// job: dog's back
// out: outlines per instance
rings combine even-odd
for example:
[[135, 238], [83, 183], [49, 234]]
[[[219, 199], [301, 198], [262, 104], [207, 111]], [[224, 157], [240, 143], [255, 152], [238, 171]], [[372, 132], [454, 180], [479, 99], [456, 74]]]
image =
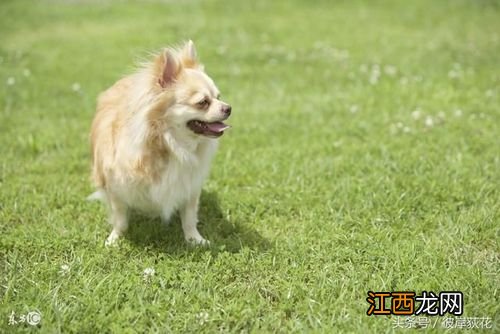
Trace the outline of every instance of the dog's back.
[[105, 168], [112, 168], [116, 151], [116, 145], [126, 120], [127, 105], [129, 92], [133, 81], [132, 76], [128, 76], [118, 81], [99, 96], [97, 103], [96, 113], [91, 128], [91, 142], [92, 170], [91, 177], [94, 184], [97, 188], [103, 188], [106, 184]]

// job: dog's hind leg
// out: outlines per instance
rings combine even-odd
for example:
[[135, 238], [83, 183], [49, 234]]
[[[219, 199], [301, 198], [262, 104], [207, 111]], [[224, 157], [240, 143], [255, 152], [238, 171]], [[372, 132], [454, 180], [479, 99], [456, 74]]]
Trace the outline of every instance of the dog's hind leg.
[[105, 245], [108, 246], [115, 244], [118, 239], [124, 234], [128, 227], [127, 206], [123, 203], [115, 198], [109, 192], [107, 197], [109, 206], [110, 216], [110, 224], [114, 227], [111, 233], [106, 240]]

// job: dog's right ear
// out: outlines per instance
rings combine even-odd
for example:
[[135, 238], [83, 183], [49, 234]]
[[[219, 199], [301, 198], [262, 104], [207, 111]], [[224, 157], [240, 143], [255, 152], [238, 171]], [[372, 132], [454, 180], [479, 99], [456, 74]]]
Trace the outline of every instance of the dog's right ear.
[[179, 74], [182, 68], [182, 66], [180, 62], [175, 55], [171, 50], [167, 49], [163, 53], [159, 58], [160, 63], [159, 70], [159, 75], [158, 82], [160, 86], [164, 88], [171, 84], [175, 81]]

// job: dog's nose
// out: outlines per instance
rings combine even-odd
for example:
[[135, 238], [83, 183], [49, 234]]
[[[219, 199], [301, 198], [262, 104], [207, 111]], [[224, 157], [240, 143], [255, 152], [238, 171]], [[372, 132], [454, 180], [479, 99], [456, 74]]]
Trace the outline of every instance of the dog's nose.
[[231, 112], [232, 109], [230, 105], [224, 105], [222, 108], [222, 113], [223, 113], [228, 116], [232, 113]]

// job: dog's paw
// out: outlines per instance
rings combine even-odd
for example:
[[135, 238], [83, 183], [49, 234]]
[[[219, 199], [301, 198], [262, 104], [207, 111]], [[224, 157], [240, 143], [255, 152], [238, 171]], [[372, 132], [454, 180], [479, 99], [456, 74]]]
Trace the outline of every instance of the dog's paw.
[[198, 237], [186, 237], [186, 240], [188, 244], [195, 246], [202, 246], [206, 247], [210, 246], [210, 242], [202, 237], [200, 236]]
[[106, 240], [105, 242], [105, 246], [107, 247], [116, 246], [120, 237], [120, 236], [117, 232], [113, 230]]

